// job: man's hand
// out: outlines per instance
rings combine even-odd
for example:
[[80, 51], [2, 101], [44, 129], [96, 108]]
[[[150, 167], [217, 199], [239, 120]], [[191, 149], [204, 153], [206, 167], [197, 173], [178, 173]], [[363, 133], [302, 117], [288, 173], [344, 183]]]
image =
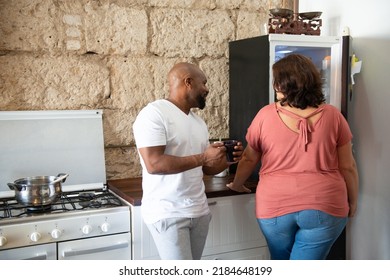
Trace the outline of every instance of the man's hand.
[[237, 162], [242, 159], [241, 158], [243, 153], [244, 148], [242, 144], [242, 142], [237, 142], [237, 144], [234, 148], [235, 151], [233, 152], [234, 158], [234, 162], [233, 164]]
[[203, 166], [212, 167], [218, 166], [222, 164], [220, 163], [224, 161], [226, 162], [226, 148], [225, 148], [223, 143], [221, 142], [216, 142], [214, 143], [209, 145], [203, 154], [204, 158]]

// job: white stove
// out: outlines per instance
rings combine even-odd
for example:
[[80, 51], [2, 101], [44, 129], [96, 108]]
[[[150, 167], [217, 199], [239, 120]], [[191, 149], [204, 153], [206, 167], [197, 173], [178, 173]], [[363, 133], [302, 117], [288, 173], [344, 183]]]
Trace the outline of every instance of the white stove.
[[[131, 259], [130, 208], [124, 201], [106, 188], [102, 119], [102, 110], [88, 110], [86, 111], [32, 111], [0, 112], [0, 193], [0, 259], [84, 259], [88, 260], [101, 259]], [[63, 185], [61, 196], [54, 204], [31, 207], [19, 204], [16, 200], [15, 193], [8, 188], [7, 183], [31, 176], [54, 175], [65, 171], [69, 176]]]

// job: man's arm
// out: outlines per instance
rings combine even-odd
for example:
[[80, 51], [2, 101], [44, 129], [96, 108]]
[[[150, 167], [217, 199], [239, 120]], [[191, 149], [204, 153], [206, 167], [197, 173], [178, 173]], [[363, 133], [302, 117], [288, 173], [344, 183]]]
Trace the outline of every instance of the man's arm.
[[151, 174], [174, 174], [182, 172], [201, 166], [203, 166], [203, 170], [207, 172], [206, 174], [212, 173], [210, 175], [219, 173], [227, 167], [225, 149], [221, 143], [215, 143], [209, 145], [205, 152], [201, 154], [179, 157], [165, 154], [165, 146], [146, 147], [138, 149], [145, 164], [147, 171]]

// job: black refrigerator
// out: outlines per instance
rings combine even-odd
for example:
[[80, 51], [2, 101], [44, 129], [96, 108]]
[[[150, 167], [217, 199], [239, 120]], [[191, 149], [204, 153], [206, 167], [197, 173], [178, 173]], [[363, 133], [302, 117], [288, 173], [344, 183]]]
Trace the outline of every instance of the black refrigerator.
[[[272, 65], [278, 60], [291, 53], [299, 53], [310, 57], [320, 72], [323, 80], [323, 89], [327, 102], [337, 107], [347, 119], [347, 106], [351, 88], [350, 84], [351, 38], [347, 36], [321, 36], [274, 34], [261, 36], [229, 42], [229, 135], [231, 139], [240, 139], [246, 147], [245, 134], [252, 120], [260, 109], [264, 106], [275, 101], [274, 91], [272, 85]], [[344, 230], [329, 254], [328, 259], [341, 260], [346, 259], [346, 235]], [[258, 179], [258, 172], [261, 162], [252, 174], [251, 179]], [[230, 173], [235, 173], [236, 164], [230, 167]]]

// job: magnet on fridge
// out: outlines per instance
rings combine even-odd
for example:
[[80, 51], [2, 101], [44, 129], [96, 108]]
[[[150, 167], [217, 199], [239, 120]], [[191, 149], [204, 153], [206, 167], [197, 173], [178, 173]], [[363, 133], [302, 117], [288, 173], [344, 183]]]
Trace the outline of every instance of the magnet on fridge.
[[351, 58], [351, 82], [349, 86], [350, 86], [350, 91], [349, 89], [350, 95], [350, 101], [352, 98], [352, 90], [354, 83], [355, 85], [354, 76], [355, 74], [360, 73], [362, 64], [362, 61], [359, 61], [359, 60], [354, 53]]
[[362, 61], [359, 61], [355, 54], [353, 54], [351, 60], [351, 81], [353, 86], [355, 84], [354, 77], [355, 74], [360, 73], [362, 64]]

